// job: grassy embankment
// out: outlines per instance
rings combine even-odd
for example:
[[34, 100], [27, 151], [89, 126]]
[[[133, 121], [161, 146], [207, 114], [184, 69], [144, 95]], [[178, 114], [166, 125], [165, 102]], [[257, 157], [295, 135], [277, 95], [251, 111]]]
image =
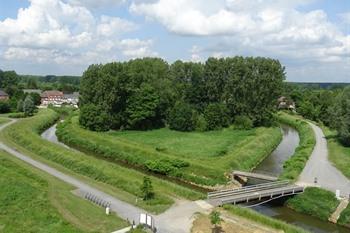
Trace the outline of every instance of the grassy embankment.
[[339, 200], [337, 200], [334, 193], [326, 190], [314, 187], [310, 187], [306, 188], [304, 193], [298, 195], [293, 198], [289, 199], [286, 204], [288, 207], [300, 213], [307, 214], [325, 221], [329, 221], [327, 220], [336, 209], [339, 204]]
[[[208, 132], [179, 132], [170, 130], [165, 128], [161, 129], [141, 132], [139, 131], [128, 131], [94, 132], [81, 128], [78, 123], [78, 117], [74, 116], [58, 126], [57, 134], [60, 140], [76, 148], [117, 163], [122, 163], [134, 166], [140, 169], [161, 173], [171, 177], [175, 177], [184, 181], [206, 186], [212, 186], [227, 183], [227, 178], [223, 175], [233, 169], [249, 170], [253, 168], [273, 150], [277, 146], [281, 139], [281, 131], [277, 128], [259, 128], [246, 131], [240, 130], [226, 129]], [[180, 161], [187, 166], [178, 166], [174, 169], [171, 165], [174, 161]], [[156, 166], [151, 167], [147, 165], [151, 162], [156, 162]]]
[[234, 215], [236, 215], [253, 221], [272, 228], [278, 230], [280, 230], [286, 233], [305, 233], [308, 232], [300, 228], [286, 223], [282, 221], [271, 218], [261, 214], [253, 210], [247, 208], [243, 208], [238, 206], [229, 205], [225, 205], [224, 208], [225, 210]]
[[[337, 139], [337, 135], [336, 131], [333, 131], [326, 127], [322, 127], [323, 131], [326, 136], [328, 144], [329, 158], [336, 168], [341, 171], [344, 175], [350, 179], [350, 147], [344, 147]], [[343, 225], [349, 226], [350, 228], [350, 204], [342, 213], [338, 221], [338, 224]]]
[[298, 131], [300, 139], [299, 145], [296, 149], [294, 155], [284, 163], [283, 167], [283, 171], [281, 175], [280, 174], [280, 179], [287, 179], [292, 181], [296, 181], [304, 168], [312, 152], [316, 142], [315, 140], [314, 133], [312, 129], [307, 122], [303, 120], [296, 116], [290, 115], [281, 111], [277, 116], [278, 121], [284, 124], [286, 124], [294, 128]]
[[0, 151], [0, 219], [0, 232], [38, 232], [64, 232], [68, 233], [75, 232], [110, 232], [127, 226], [127, 223], [114, 215], [106, 216], [103, 209], [93, 204], [73, 195], [71, 192], [72, 187], [32, 167], [4, 152]]
[[171, 206], [174, 202], [173, 197], [184, 198], [192, 200], [203, 198], [204, 194], [198, 192], [170, 182], [154, 177], [151, 178], [155, 189], [155, 199], [148, 201], [143, 201], [139, 198], [140, 194], [140, 187], [143, 180], [144, 174], [134, 170], [125, 168], [113, 163], [67, 149], [45, 140], [40, 137], [40, 133], [54, 123], [59, 115], [50, 109], [40, 110], [36, 116], [20, 120], [16, 123], [8, 127], [1, 132], [0, 136], [3, 141], [20, 151], [40, 161], [42, 161], [59, 170], [76, 177], [125, 201], [154, 213], [158, 213], [162, 212]]

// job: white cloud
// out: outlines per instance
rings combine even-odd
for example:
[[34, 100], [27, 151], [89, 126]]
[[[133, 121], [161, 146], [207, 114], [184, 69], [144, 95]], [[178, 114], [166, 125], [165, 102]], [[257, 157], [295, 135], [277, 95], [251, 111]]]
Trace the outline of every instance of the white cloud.
[[[132, 3], [129, 10], [135, 14], [144, 15], [147, 19], [157, 21], [173, 33], [182, 35], [215, 37], [220, 49], [215, 51], [215, 44], [194, 53], [190, 51], [193, 60], [203, 56], [241, 54], [250, 50], [252, 55], [269, 55], [275, 57], [281, 57], [285, 59], [300, 59], [304, 61], [333, 62], [344, 62], [349, 64], [349, 60], [342, 58], [350, 56], [350, 51], [349, 35], [344, 34], [334, 23], [330, 22], [326, 13], [322, 10], [315, 10], [307, 12], [302, 12], [297, 10], [299, 6], [312, 2], [313, 0], [228, 0], [212, 1], [194, 0], [190, 1], [182, 0], [163, 0], [145, 1], [139, 0]], [[344, 14], [343, 19], [348, 18], [348, 14]]]
[[71, 4], [75, 5], [84, 6], [91, 9], [96, 8], [109, 7], [117, 5], [120, 5], [128, 1], [126, 0], [68, 0]]
[[29, 7], [19, 9], [18, 13], [16, 18], [7, 18], [0, 22], [0, 46], [4, 48], [1, 55], [4, 59], [11, 60], [17, 60], [50, 64], [50, 63], [71, 65], [76, 64], [88, 65], [94, 62], [105, 62], [116, 58], [144, 56], [156, 54], [151, 49], [152, 43], [148, 40], [143, 41], [136, 39], [133, 44], [125, 47], [120, 45], [125, 43], [126, 39], [121, 36], [136, 29], [137, 25], [130, 21], [116, 17], [102, 15], [97, 17], [92, 14], [85, 6], [66, 2], [62, 0], [30, 0]]
[[348, 24], [350, 25], [350, 12], [347, 12], [339, 14], [339, 17], [342, 19], [343, 23]]

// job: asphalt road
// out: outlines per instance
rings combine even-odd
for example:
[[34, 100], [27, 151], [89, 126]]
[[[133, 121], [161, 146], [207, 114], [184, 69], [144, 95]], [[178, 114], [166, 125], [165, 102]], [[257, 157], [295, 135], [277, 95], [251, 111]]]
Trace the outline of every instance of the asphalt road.
[[327, 141], [323, 132], [321, 128], [312, 123], [309, 123], [313, 130], [315, 134], [316, 140], [316, 144], [312, 153], [299, 178], [298, 183], [302, 184], [311, 185], [315, 185], [314, 182], [315, 177], [317, 177], [317, 185], [328, 190], [335, 192], [336, 190], [340, 190], [341, 196], [348, 197], [350, 194], [350, 180], [342, 174], [339, 170], [334, 167], [328, 159]]

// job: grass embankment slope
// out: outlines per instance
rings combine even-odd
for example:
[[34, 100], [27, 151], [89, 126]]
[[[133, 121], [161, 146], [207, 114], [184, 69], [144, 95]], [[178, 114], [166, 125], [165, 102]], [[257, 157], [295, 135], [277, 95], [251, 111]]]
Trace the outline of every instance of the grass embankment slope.
[[148, 201], [143, 201], [139, 198], [140, 194], [140, 188], [143, 181], [144, 174], [131, 169], [126, 168], [110, 162], [106, 161], [78, 152], [67, 149], [45, 140], [40, 137], [40, 133], [54, 123], [58, 118], [58, 114], [48, 108], [44, 110], [40, 110], [38, 114], [33, 117], [20, 120], [16, 123], [4, 129], [0, 134], [1, 139], [18, 150], [38, 160], [46, 163], [55, 168], [80, 179], [120, 199], [154, 213], [159, 213], [170, 207], [174, 202], [173, 197], [194, 200], [203, 198], [204, 194], [198, 192], [182, 186], [154, 177], [151, 178], [155, 189], [155, 199]]
[[70, 192], [72, 187], [63, 183], [48, 175], [14, 158], [10, 155], [0, 150], [0, 228], [0, 232], [34, 232], [38, 233], [43, 232], [64, 232], [68, 233], [75, 232], [110, 232], [125, 227], [127, 223], [114, 215], [106, 216], [103, 209], [75, 196]]
[[[333, 131], [328, 128], [323, 126], [322, 128], [326, 136], [328, 144], [329, 159], [337, 169], [341, 171], [344, 175], [350, 179], [350, 147], [344, 147], [337, 139], [337, 132]], [[350, 204], [341, 214], [341, 215], [338, 221], [338, 224], [345, 225], [350, 227]]]
[[318, 218], [325, 221], [329, 221], [327, 220], [336, 209], [339, 204], [339, 200], [336, 198], [334, 193], [326, 190], [314, 187], [305, 188], [305, 192], [294, 197], [288, 200], [286, 204], [290, 208], [298, 212], [310, 215]]
[[170, 130], [166, 128], [141, 132], [140, 131], [100, 132], [93, 132], [80, 127], [78, 121], [78, 117], [74, 116], [58, 126], [57, 134], [60, 140], [76, 148], [118, 163], [125, 163], [136, 167], [140, 169], [148, 170], [165, 175], [200, 185], [209, 186], [227, 183], [227, 178], [223, 175], [233, 169], [249, 170], [253, 168], [273, 150], [277, 146], [281, 139], [281, 131], [277, 128], [259, 128], [246, 131], [229, 129], [207, 132], [179, 132]]
[[244, 208], [237, 206], [229, 205], [225, 205], [224, 208], [226, 211], [234, 215], [242, 217], [251, 220], [260, 224], [263, 225], [270, 227], [273, 229], [285, 232], [286, 233], [306, 233], [308, 232], [300, 228], [286, 223], [282, 221], [278, 220], [268, 217], [248, 208]]
[[284, 112], [278, 112], [277, 117], [278, 121], [284, 124], [286, 124], [294, 128], [298, 131], [300, 139], [299, 145], [296, 149], [294, 155], [284, 163], [283, 167], [283, 171], [281, 175], [280, 174], [280, 179], [287, 179], [292, 181], [296, 181], [303, 170], [312, 152], [316, 142], [313, 130], [307, 122], [297, 116], [290, 115]]

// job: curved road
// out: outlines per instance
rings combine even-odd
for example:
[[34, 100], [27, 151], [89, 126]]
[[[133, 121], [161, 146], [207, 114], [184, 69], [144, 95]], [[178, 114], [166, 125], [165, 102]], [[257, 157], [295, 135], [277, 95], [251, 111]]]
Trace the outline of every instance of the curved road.
[[317, 176], [317, 185], [328, 190], [335, 192], [336, 190], [340, 190], [341, 196], [348, 197], [350, 194], [350, 180], [342, 174], [339, 170], [334, 167], [328, 159], [328, 154], [327, 141], [323, 132], [321, 128], [312, 123], [309, 123], [313, 130], [315, 135], [316, 140], [316, 144], [312, 153], [299, 178], [298, 183], [302, 185], [307, 185], [314, 186], [314, 180]]
[[[57, 178], [77, 188], [80, 195], [83, 196], [87, 193], [91, 194], [111, 203], [110, 208], [122, 218], [131, 222], [134, 220], [137, 225], [139, 222], [139, 217], [140, 213], [146, 213], [148, 212], [123, 201], [120, 200], [77, 179], [71, 176], [65, 174], [41, 162], [37, 161], [26, 155], [6, 145], [2, 142], [0, 142], [0, 149], [5, 151], [23, 161]], [[154, 216], [155, 221], [155, 225], [157, 228], [157, 232], [162, 233], [186, 233], [190, 232], [195, 212], [207, 212], [213, 207], [203, 201], [199, 201], [193, 202], [185, 201], [175, 205], [162, 214]], [[12, 120], [11, 122], [4, 124], [0, 126], [0, 131], [12, 124], [16, 122], [16, 120]], [[53, 129], [46, 134], [41, 136], [50, 136], [53, 140], [52, 133]], [[61, 143], [56, 140], [56, 143]]]

